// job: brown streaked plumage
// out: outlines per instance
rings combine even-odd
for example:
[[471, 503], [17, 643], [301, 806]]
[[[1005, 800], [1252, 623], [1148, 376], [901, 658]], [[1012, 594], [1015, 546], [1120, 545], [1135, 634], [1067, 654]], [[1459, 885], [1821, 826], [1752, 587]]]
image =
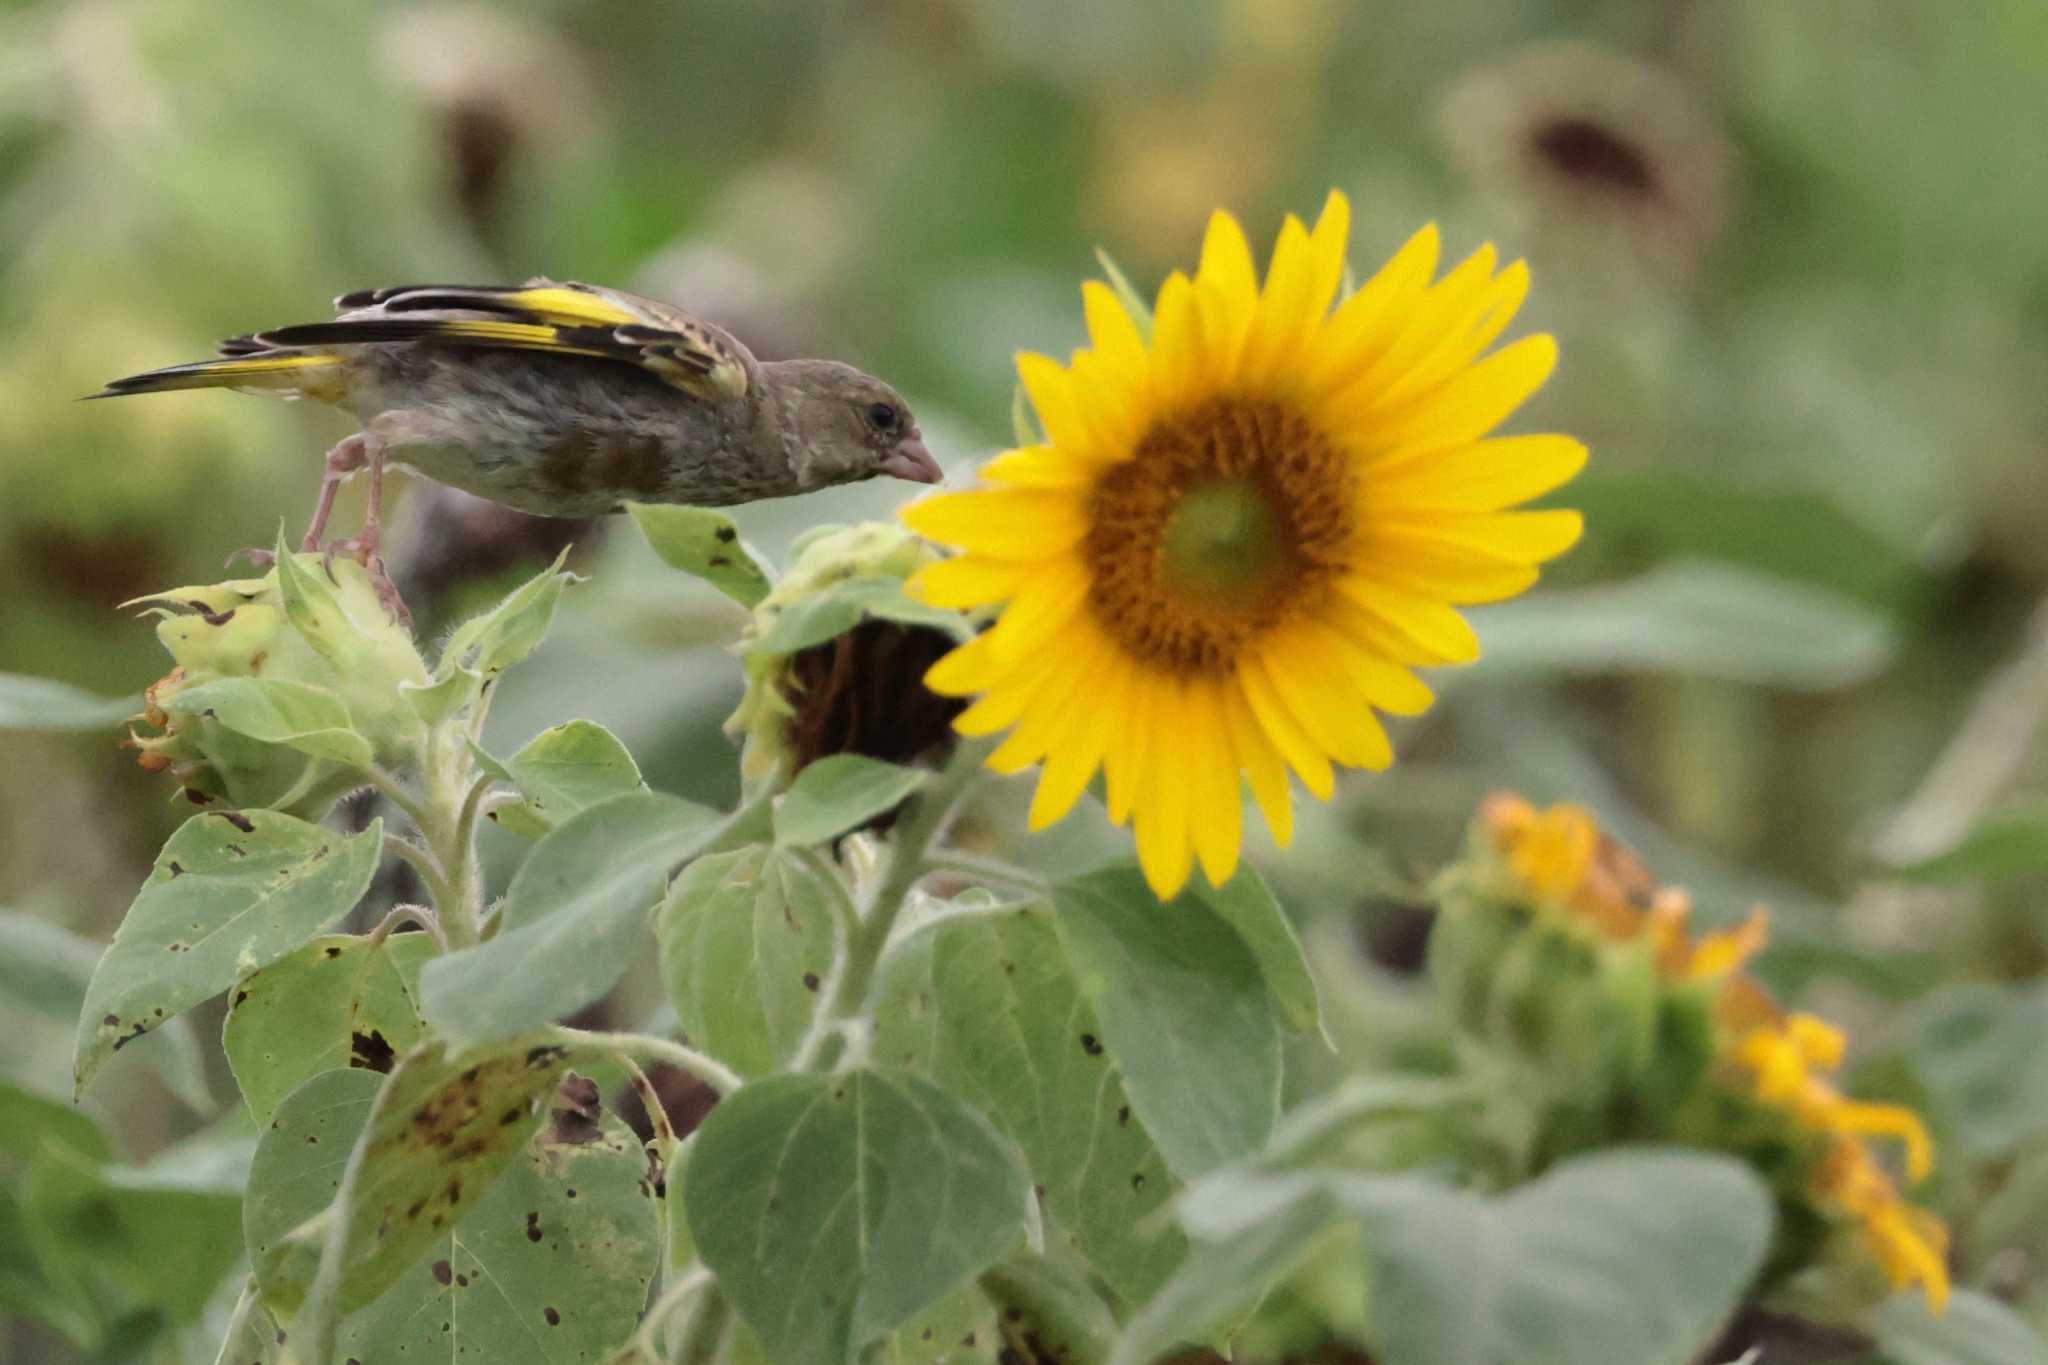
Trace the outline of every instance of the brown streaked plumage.
[[761, 362], [724, 330], [671, 306], [612, 289], [538, 279], [518, 287], [408, 286], [342, 295], [335, 320], [289, 326], [224, 341], [218, 358], [116, 379], [93, 398], [214, 386], [331, 403], [356, 416], [363, 429], [332, 449], [305, 547], [317, 547], [338, 483], [358, 469], [369, 468], [373, 484], [363, 535], [341, 544], [371, 560], [377, 555], [382, 465], [397, 461], [435, 480], [533, 514], [572, 517], [611, 513], [627, 500], [725, 506], [884, 475], [930, 483], [941, 477], [906, 404], [890, 386], [846, 364], [824, 360]]

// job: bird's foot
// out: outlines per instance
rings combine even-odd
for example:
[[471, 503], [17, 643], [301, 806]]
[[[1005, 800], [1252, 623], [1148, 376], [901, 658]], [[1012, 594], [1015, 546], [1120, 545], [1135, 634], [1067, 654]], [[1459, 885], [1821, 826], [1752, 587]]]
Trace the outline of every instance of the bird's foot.
[[354, 559], [369, 571], [371, 582], [380, 602], [396, 622], [411, 630], [412, 617], [388, 572], [380, 555], [380, 538], [375, 529], [366, 527], [364, 533], [358, 536], [330, 541], [321, 551], [323, 569], [333, 582], [332, 563], [337, 554]]
[[238, 559], [247, 558], [252, 566], [259, 571], [267, 571], [275, 565], [276, 557], [273, 550], [252, 546], [240, 549], [230, 554], [224, 562], [223, 568], [232, 568]]

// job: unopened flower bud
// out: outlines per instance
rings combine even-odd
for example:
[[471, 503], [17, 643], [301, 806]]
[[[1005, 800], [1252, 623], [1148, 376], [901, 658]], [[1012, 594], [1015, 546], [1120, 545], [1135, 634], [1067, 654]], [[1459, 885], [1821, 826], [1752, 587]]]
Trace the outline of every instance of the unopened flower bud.
[[388, 617], [366, 570], [351, 560], [306, 555], [287, 557], [262, 577], [175, 589], [137, 602], [159, 617], [157, 632], [175, 666], [147, 690], [139, 722], [161, 733], [129, 736], [146, 771], [171, 771], [193, 801], [278, 809], [316, 818], [341, 794], [363, 784], [366, 763], [394, 764], [421, 742], [420, 727], [398, 684], [426, 682], [427, 672], [407, 632]]

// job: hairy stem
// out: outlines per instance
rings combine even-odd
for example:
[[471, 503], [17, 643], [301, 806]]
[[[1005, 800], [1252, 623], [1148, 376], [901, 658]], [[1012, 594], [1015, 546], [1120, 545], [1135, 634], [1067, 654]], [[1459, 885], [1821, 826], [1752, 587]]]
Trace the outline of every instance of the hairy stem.
[[981, 772], [982, 761], [993, 746], [989, 741], [962, 741], [937, 780], [913, 797], [906, 816], [899, 822], [882, 877], [864, 909], [848, 927], [847, 938], [815, 1023], [791, 1062], [794, 1069], [807, 1069], [819, 1065], [826, 1042], [851, 1022], [867, 1017], [874, 977], [898, 918], [917, 884], [931, 869], [927, 857], [961, 800]]
[[740, 1076], [713, 1058], [686, 1045], [652, 1035], [584, 1030], [565, 1026], [554, 1026], [548, 1030], [549, 1039], [563, 1046], [628, 1054], [667, 1063], [691, 1074], [721, 1095], [729, 1094], [743, 1083]]

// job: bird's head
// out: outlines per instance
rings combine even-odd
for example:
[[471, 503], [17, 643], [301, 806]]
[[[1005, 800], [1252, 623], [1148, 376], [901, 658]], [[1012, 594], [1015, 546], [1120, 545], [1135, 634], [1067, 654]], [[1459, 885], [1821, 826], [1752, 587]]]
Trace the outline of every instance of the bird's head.
[[802, 487], [813, 488], [885, 475], [922, 483], [939, 483], [943, 472], [924, 444], [915, 418], [901, 396], [889, 385], [853, 367], [834, 361], [802, 360], [764, 365], [782, 396], [784, 440]]

